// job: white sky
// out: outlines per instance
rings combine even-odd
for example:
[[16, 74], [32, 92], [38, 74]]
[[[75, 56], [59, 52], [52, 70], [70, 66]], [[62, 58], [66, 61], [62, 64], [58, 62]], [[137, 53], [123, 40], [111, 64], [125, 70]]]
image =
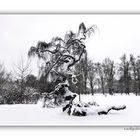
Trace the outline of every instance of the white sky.
[[[79, 24], [82, 22], [84, 22], [86, 26], [90, 26], [96, 24], [100, 31], [92, 38], [86, 43], [89, 56], [94, 62], [101, 61], [105, 58], [108, 57], [118, 62], [120, 57], [123, 53], [130, 54], [134, 54], [135, 56], [140, 55], [140, 15], [100, 15], [95, 15], [0, 15], [0, 61], [4, 63], [6, 69], [10, 71], [13, 70], [13, 66], [19, 61], [21, 55], [27, 58], [27, 53], [30, 47], [36, 45], [38, 41], [45, 41], [49, 42], [52, 37], [59, 36], [64, 37], [66, 31], [71, 30], [77, 32]], [[36, 73], [36, 61], [33, 61], [32, 64], [33, 69], [33, 73]]]

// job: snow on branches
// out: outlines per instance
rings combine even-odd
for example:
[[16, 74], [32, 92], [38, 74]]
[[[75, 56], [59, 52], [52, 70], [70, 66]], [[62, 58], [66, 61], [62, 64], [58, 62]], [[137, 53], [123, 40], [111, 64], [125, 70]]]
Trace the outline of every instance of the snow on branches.
[[[79, 74], [75, 75], [74, 69], [75, 65], [84, 57], [84, 53], [86, 56], [86, 47], [85, 42], [87, 37], [90, 37], [93, 32], [94, 34], [97, 27], [96, 25], [90, 26], [92, 27], [87, 28], [84, 23], [79, 24], [79, 29], [77, 33], [73, 33], [72, 31], [67, 32], [65, 35], [64, 39], [60, 37], [55, 37], [48, 43], [40, 41], [37, 43], [36, 47], [31, 47], [28, 53], [29, 57], [33, 56], [37, 56], [38, 58], [43, 60], [45, 64], [44, 68], [44, 72], [46, 76], [48, 76], [53, 72], [62, 77], [62, 81], [59, 82], [55, 87], [54, 91], [45, 94], [44, 96], [43, 107], [47, 106], [46, 105], [46, 102], [49, 101], [49, 104], [56, 105], [62, 105], [63, 102], [63, 112], [67, 112], [69, 114], [67, 115], [82, 116], [86, 116], [88, 113], [88, 109], [95, 106], [99, 106], [96, 102], [92, 102], [86, 103], [82, 102], [74, 103], [74, 99], [76, 98], [77, 94], [70, 91], [69, 88], [68, 77], [71, 76], [72, 83], [75, 85], [78, 83], [77, 76], [81, 75]], [[103, 114], [107, 114], [110, 110], [121, 110], [126, 108], [125, 106], [117, 107], [113, 106], [107, 110], [105, 110], [98, 112], [99, 115]]]
[[62, 68], [63, 66], [64, 71], [70, 71], [71, 67], [78, 63], [82, 57], [82, 56], [85, 52], [86, 47], [84, 42], [88, 36], [95, 32], [95, 31], [97, 28], [96, 24], [88, 28], [85, 27], [84, 23], [79, 24], [79, 28], [78, 33], [74, 33], [71, 31], [67, 32], [64, 38], [58, 37], [52, 38], [51, 42], [48, 43], [39, 41], [36, 46], [37, 47], [31, 47], [28, 53], [29, 58], [30, 57], [32, 56], [36, 56], [39, 58], [44, 60], [46, 64], [46, 66], [49, 65], [49, 68], [46, 74], [47, 75], [54, 69], [57, 67], [58, 68]]
[[124, 105], [121, 106], [113, 106], [109, 107], [105, 110], [100, 111], [99, 110], [98, 115], [106, 115], [112, 110], [117, 110], [115, 111], [123, 110], [127, 107]]

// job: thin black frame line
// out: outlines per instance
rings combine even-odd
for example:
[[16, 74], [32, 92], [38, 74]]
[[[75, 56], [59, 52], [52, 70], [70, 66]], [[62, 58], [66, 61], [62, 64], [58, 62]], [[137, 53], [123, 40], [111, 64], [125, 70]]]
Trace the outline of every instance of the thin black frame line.
[[[39, 12], [35, 11], [6, 11], [0, 11], [0, 15], [140, 15], [140, 11], [37, 11]], [[48, 124], [43, 125], [39, 124], [41, 125], [28, 125], [24, 124], [26, 125], [21, 124], [19, 125], [14, 124], [10, 125], [10, 124], [8, 125], [0, 125], [0, 128], [9, 127], [38, 127], [57, 127], [61, 128], [66, 127], [70, 128], [71, 127], [75, 127], [79, 128], [84, 127], [93, 128], [91, 127], [100, 128], [106, 128], [104, 127], [110, 128], [114, 127], [115, 128], [120, 128], [124, 127], [122, 128], [132, 127], [132, 128], [134, 127], [139, 128], [140, 126], [140, 125], [62, 125], [64, 124], [56, 125], [46, 125]]]
[[133, 15], [137, 15], [138, 14], [139, 16], [140, 12], [140, 11], [15, 11], [11, 10], [13, 11], [0, 11], [0, 15], [8, 15], [6, 14], [12, 15], [16, 14], [17, 15], [109, 15], [107, 14], [116, 15], [131, 15], [129, 14]]
[[33, 125], [35, 124], [31, 125], [22, 124], [20, 125], [16, 125], [12, 124], [14, 125], [0, 125], [0, 128], [6, 127], [4, 128], [9, 127], [53, 127], [51, 128], [55, 127], [59, 127], [57, 128], [61, 127], [59, 128], [66, 127], [75, 127], [79, 128], [86, 127], [93, 128], [91, 127], [100, 128], [109, 128], [113, 127], [116, 128], [114, 127], [119, 128], [123, 128], [127, 129], [131, 128], [129, 129], [133, 128], [139, 130], [140, 130], [140, 125], [119, 125], [121, 126], [117, 125], [60, 125], [62, 124], [56, 125], [49, 125], [51, 124], [47, 125], [48, 124], [42, 125]]

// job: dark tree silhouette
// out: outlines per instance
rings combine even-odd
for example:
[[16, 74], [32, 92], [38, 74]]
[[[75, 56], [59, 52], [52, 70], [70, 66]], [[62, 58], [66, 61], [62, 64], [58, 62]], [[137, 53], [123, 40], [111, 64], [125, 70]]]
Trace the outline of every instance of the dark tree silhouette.
[[123, 92], [127, 94], [131, 93], [130, 92], [130, 82], [131, 78], [130, 69], [130, 63], [127, 59], [126, 54], [124, 54], [121, 58], [121, 63], [119, 68], [121, 69], [119, 69], [121, 77], [120, 75], [120, 77], [122, 80], [123, 88]]
[[[86, 50], [85, 41], [87, 37], [94, 33], [97, 28], [96, 24], [88, 28], [85, 27], [84, 23], [79, 24], [79, 28], [78, 33], [74, 33], [71, 31], [67, 32], [64, 38], [65, 39], [63, 39], [59, 37], [52, 38], [51, 42], [48, 43], [39, 41], [36, 47], [31, 47], [28, 54], [29, 57], [33, 56], [37, 56], [39, 59], [43, 59], [45, 64], [44, 68], [45, 74], [45, 76], [50, 77], [53, 71], [54, 72], [59, 76], [61, 75], [64, 79], [65, 77], [67, 80], [70, 75], [72, 79], [76, 77], [74, 76], [73, 76], [75, 72], [74, 68], [76, 64], [80, 62], [80, 60], [85, 56], [87, 59]], [[85, 85], [86, 87], [87, 74], [85, 74]], [[76, 83], [73, 82], [75, 85], [77, 82]], [[64, 82], [63, 79], [62, 82]]]
[[[83, 79], [84, 83], [85, 93], [86, 91], [86, 87], [88, 75], [87, 68], [88, 65], [87, 60], [87, 55], [85, 41], [87, 37], [94, 33], [97, 28], [96, 24], [88, 28], [83, 24], [85, 23], [80, 23], [78, 33], [74, 33], [71, 31], [67, 32], [64, 38], [65, 39], [63, 39], [59, 37], [52, 38], [51, 42], [48, 43], [39, 41], [36, 47], [31, 47], [28, 54], [29, 57], [33, 56], [37, 56], [40, 59], [44, 60], [44, 65], [42, 74], [48, 78], [48, 80], [56, 80], [60, 79], [58, 83], [55, 87], [53, 91], [48, 93], [44, 93], [44, 103], [43, 107], [45, 107], [46, 104], [45, 104], [48, 99], [50, 101], [55, 100], [53, 101], [55, 105], [59, 105], [65, 101], [65, 105], [63, 105], [63, 111], [66, 111], [69, 115], [82, 116], [86, 116], [87, 114], [87, 108], [96, 104], [86, 103], [82, 103], [81, 101], [78, 103], [73, 103], [73, 101], [77, 95], [77, 94], [70, 91], [69, 84], [69, 78], [71, 78], [71, 80], [74, 85], [78, 85], [78, 78], [77, 80], [78, 75], [81, 75], [81, 71], [80, 73], [75, 72], [76, 65], [77, 65], [82, 61], [80, 60], [84, 60], [85, 66], [82, 75], [84, 75]], [[103, 91], [103, 95], [104, 93], [104, 89], [105, 81], [103, 73], [102, 65], [98, 64], [97, 65], [97, 70], [101, 79]], [[125, 106], [121, 107], [116, 107], [110, 108], [116, 110], [125, 109]], [[56, 76], [53, 75], [57, 75], [58, 78], [52, 79]], [[74, 107], [73, 113], [72, 111], [72, 107]]]
[[90, 87], [90, 89], [93, 96], [94, 94], [94, 87], [97, 82], [95, 81], [97, 80], [96, 77], [96, 68], [94, 63], [90, 60], [88, 62], [88, 76]]
[[99, 85], [101, 85], [101, 87], [103, 95], [105, 94], [105, 83], [106, 83], [105, 79], [105, 75], [103, 67], [104, 66], [100, 63], [96, 63], [96, 69], [99, 76], [99, 80], [98, 81]]
[[113, 86], [114, 78], [115, 70], [114, 61], [112, 61], [108, 58], [106, 58], [103, 63], [103, 67], [105, 76], [105, 80], [107, 84], [108, 89], [108, 93], [111, 95], [113, 95]]
[[132, 83], [133, 83], [132, 89], [133, 87], [133, 92], [137, 95], [138, 90], [137, 87], [137, 77], [136, 64], [136, 60], [132, 54], [130, 56], [130, 67], [132, 71], [132, 76], [131, 76], [133, 79]]
[[36, 90], [38, 85], [36, 84], [38, 84], [37, 77], [32, 74], [30, 74], [26, 76], [26, 83], [25, 83], [27, 87], [29, 87], [36, 88]]

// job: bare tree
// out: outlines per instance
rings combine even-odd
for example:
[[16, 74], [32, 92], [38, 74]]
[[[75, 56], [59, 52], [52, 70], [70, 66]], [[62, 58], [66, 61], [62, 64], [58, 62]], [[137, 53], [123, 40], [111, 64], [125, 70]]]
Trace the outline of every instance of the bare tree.
[[136, 62], [136, 76], [137, 88], [137, 92], [140, 93], [140, 56], [138, 56]]
[[7, 80], [9, 76], [8, 75], [6, 72], [6, 71], [3, 64], [0, 64], [0, 87], [4, 86], [3, 85]]
[[122, 80], [123, 88], [123, 92], [127, 94], [131, 93], [130, 92], [130, 81], [131, 77], [130, 72], [130, 63], [127, 59], [126, 55], [125, 54], [121, 57], [120, 70], [119, 68], [120, 73], [120, 77]]
[[136, 60], [132, 54], [130, 56], [130, 65], [132, 72], [132, 74], [131, 74], [133, 78], [133, 82], [132, 80], [133, 85], [132, 88], [133, 92], [137, 95], [138, 90], [137, 92], [138, 88], [137, 90], [137, 71]]
[[20, 93], [19, 97], [20, 99], [20, 103], [23, 103], [23, 95], [26, 87], [25, 80], [27, 76], [28, 75], [32, 72], [31, 71], [29, 67], [30, 66], [30, 62], [25, 63], [24, 59], [22, 58], [24, 57], [21, 57], [19, 62], [16, 66], [15, 64], [14, 73], [14, 74], [20, 89]]
[[[74, 66], [81, 60], [83, 56], [86, 52], [85, 39], [86, 41], [87, 36], [89, 36], [93, 33], [94, 33], [97, 28], [96, 24], [90, 27], [89, 28], [85, 27], [84, 23], [79, 24], [79, 28], [78, 33], [74, 33], [71, 31], [67, 32], [64, 38], [65, 39], [63, 39], [59, 37], [52, 38], [51, 42], [48, 43], [39, 41], [36, 47], [31, 47], [28, 54], [29, 58], [31, 56], [36, 56], [39, 58], [44, 60], [45, 64], [45, 75], [49, 76], [50, 75], [52, 71], [54, 71], [59, 75], [63, 76], [66, 81], [70, 74], [73, 80], [73, 75], [75, 72]], [[88, 77], [85, 77], [85, 81], [87, 78]], [[48, 68], [46, 71], [46, 67]], [[76, 84], [75, 82], [74, 84]], [[85, 84], [86, 86], [86, 83]]]
[[96, 63], [96, 67], [97, 73], [99, 77], [98, 83], [99, 82], [100, 83], [103, 95], [105, 94], [105, 86], [106, 82], [105, 79], [105, 75], [103, 67], [104, 66], [100, 63]]
[[84, 65], [83, 70], [84, 68], [84, 93], [87, 94], [87, 86], [88, 72], [88, 64], [87, 51], [85, 51]]
[[9, 82], [10, 78], [10, 74], [6, 72], [5, 67], [4, 69], [4, 64], [0, 63], [0, 95], [3, 99], [1, 100], [4, 100], [5, 94], [4, 96], [4, 91], [3, 90], [5, 85]]
[[94, 87], [96, 83], [96, 69], [94, 64], [90, 59], [88, 62], [88, 78], [90, 86], [90, 89], [93, 96], [94, 94]]
[[110, 95], [113, 95], [113, 86], [114, 78], [115, 70], [114, 61], [112, 61], [108, 58], [105, 58], [104, 62], [103, 63], [103, 67], [105, 76], [106, 84], [107, 82], [108, 91]]

